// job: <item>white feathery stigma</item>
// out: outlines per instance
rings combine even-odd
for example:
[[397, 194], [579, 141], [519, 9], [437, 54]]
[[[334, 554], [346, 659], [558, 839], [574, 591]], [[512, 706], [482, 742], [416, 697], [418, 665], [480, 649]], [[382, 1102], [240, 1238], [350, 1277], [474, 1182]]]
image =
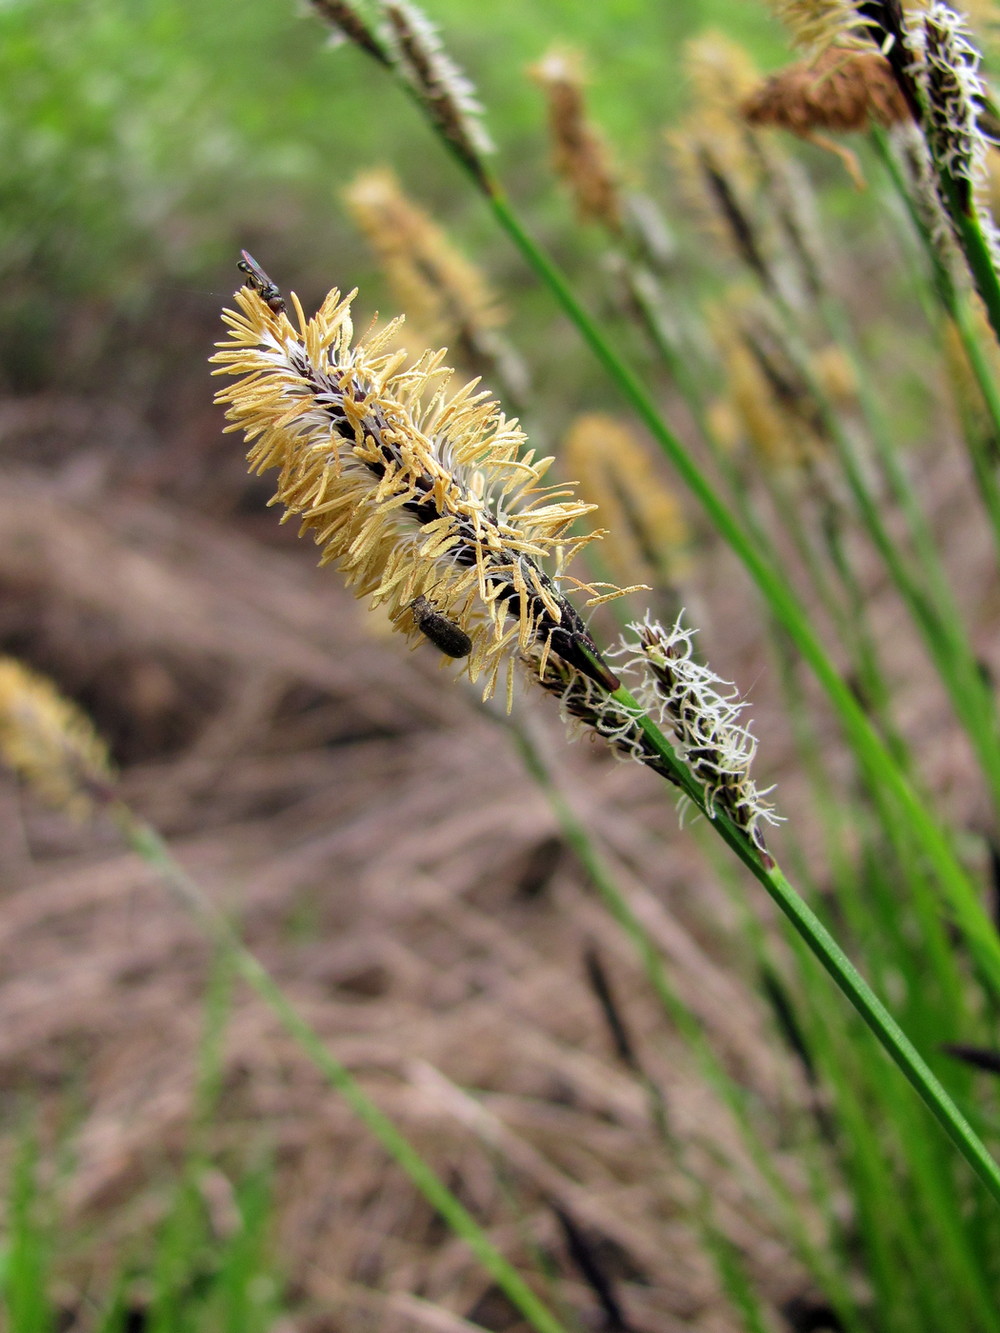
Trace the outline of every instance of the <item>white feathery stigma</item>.
[[645, 712], [671, 736], [678, 755], [705, 786], [706, 811], [711, 818], [721, 810], [763, 847], [758, 825], [761, 820], [774, 825], [782, 820], [763, 798], [771, 788], [760, 792], [748, 774], [758, 745], [750, 730], [741, 720], [748, 705], [740, 699], [735, 686], [717, 676], [710, 668], [696, 661], [693, 655], [693, 630], [683, 627], [681, 613], [669, 631], [649, 616], [630, 625], [631, 637], [623, 638], [621, 650], [611, 655], [623, 659], [620, 672]]

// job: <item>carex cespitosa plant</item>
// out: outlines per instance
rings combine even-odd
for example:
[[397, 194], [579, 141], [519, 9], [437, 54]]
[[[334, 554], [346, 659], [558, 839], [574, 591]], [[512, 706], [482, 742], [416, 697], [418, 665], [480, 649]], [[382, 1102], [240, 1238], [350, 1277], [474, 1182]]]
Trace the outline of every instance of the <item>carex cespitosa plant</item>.
[[[935, 292], [952, 322], [982, 399], [971, 417], [981, 437], [1000, 424], [1000, 401], [982, 353], [984, 317], [1000, 330], [1000, 294], [984, 180], [995, 116], [978, 49], [962, 15], [942, 0], [902, 8], [895, 0], [774, 0], [802, 58], [764, 78], [732, 46], [712, 40], [695, 52], [697, 97], [671, 140], [681, 191], [697, 197], [720, 256], [744, 275], [683, 317], [702, 363], [689, 365], [680, 339], [649, 373], [687, 374], [683, 392], [710, 462], [668, 420], [613, 321], [596, 320], [521, 221], [494, 166], [483, 107], [436, 32], [411, 0], [312, 0], [313, 10], [406, 91], [603, 367], [617, 401], [569, 430], [560, 463], [537, 454], [521, 427], [477, 381], [457, 385], [444, 350], [404, 350], [399, 320], [355, 332], [352, 294], [334, 289], [311, 316], [249, 257], [214, 360], [230, 430], [245, 436], [251, 470], [275, 476], [273, 501], [348, 584], [412, 643], [425, 641], [488, 699], [498, 694], [515, 728], [524, 693], [541, 692], [573, 733], [600, 737], [617, 757], [663, 778], [727, 880], [747, 867], [794, 928], [791, 951], [776, 952], [739, 875], [734, 881], [742, 948], [759, 965], [763, 991], [814, 1095], [815, 1134], [803, 1174], [821, 1181], [834, 1161], [855, 1190], [847, 1207], [832, 1186], [815, 1194], [842, 1237], [846, 1279], [826, 1272], [805, 1224], [800, 1248], [837, 1299], [831, 1325], [861, 1331], [871, 1309], [900, 1332], [922, 1326], [893, 1307], [893, 1265], [916, 1272], [923, 1236], [965, 1287], [964, 1327], [997, 1327], [984, 1270], [960, 1237], [1000, 1199], [1000, 1176], [967, 1080], [949, 1094], [922, 1053], [964, 1032], [941, 1029], [940, 1016], [986, 1031], [1000, 986], [1000, 948], [964, 838], [946, 824], [908, 743], [901, 739], [851, 543], [861, 530], [887, 566], [997, 795], [1000, 757], [991, 689], [953, 600], [931, 529], [878, 414], [863, 358], [844, 336], [832, 255], [815, 224], [816, 201], [772, 135], [780, 130], [835, 150], [859, 186], [871, 165], [861, 141], [872, 130], [915, 218]], [[109, 760], [85, 718], [19, 664], [0, 662], [0, 755], [41, 797], [79, 815], [109, 815], [195, 911], [457, 1232], [465, 1237], [533, 1327], [555, 1333], [562, 1325], [526, 1290], [474, 1222], [326, 1052], [171, 860], [159, 838], [119, 804]], [[753, 580], [785, 679], [786, 701], [825, 830], [825, 865], [752, 775], [758, 747], [741, 694], [703, 662], [682, 606], [690, 529], [699, 521], [727, 544]], [[503, 382], [506, 352], [496, 340], [505, 305], [389, 173], [367, 170], [348, 191], [348, 204], [428, 341], [445, 340], [515, 407], [527, 381]], [[656, 347], [658, 309], [669, 308], [671, 275], [633, 227], [630, 175], [586, 109], [581, 60], [558, 47], [532, 68], [547, 101], [554, 171], [572, 194], [578, 219], [625, 285]], [[588, 609], [641, 591], [654, 606], [609, 643], [589, 623]], [[808, 715], [816, 700], [798, 676], [803, 662], [821, 686], [852, 752], [851, 776]], [[867, 1055], [872, 1034], [946, 1130], [965, 1163], [922, 1127], [918, 1104]], [[642, 452], [653, 441], [702, 511], [691, 524]], [[982, 498], [999, 532], [1000, 494], [987, 440], [973, 457]], [[824, 893], [839, 936], [863, 947], [872, 990], [811, 907]], [[815, 564], [809, 593], [782, 560], [782, 524]], [[906, 1214], [891, 1242], [880, 1243], [878, 1206], [899, 1184]], [[949, 1298], [917, 1283], [923, 1327], [943, 1327]], [[772, 512], [807, 495], [823, 535]], [[616, 913], [648, 962], [654, 948], [627, 906]], [[852, 1002], [854, 1016], [823, 1001], [820, 967]], [[933, 1000], [921, 1003], [919, 970], [930, 957]], [[834, 648], [810, 598], [815, 591], [838, 637]], [[586, 841], [583, 863], [597, 881], [600, 851]], [[855, 1252], [872, 1257], [863, 1281], [853, 1281]], [[785, 988], [788, 973], [800, 983], [797, 1014]], [[580, 474], [583, 498], [553, 475]], [[892, 994], [901, 1024], [875, 993]]]
[[335, 561], [358, 593], [386, 606], [395, 626], [410, 638], [422, 634], [484, 685], [488, 696], [503, 677], [510, 709], [518, 669], [559, 699], [564, 716], [607, 739], [616, 752], [660, 772], [702, 814], [769, 891], [1000, 1200], [1000, 1172], [917, 1052], [780, 870], [764, 841], [762, 826], [779, 819], [748, 773], [757, 743], [739, 719], [744, 706], [733, 690], [692, 657], [690, 634], [679, 621], [669, 631], [649, 618], [632, 626], [619, 651], [624, 661], [615, 671], [564, 591], [569, 558], [597, 534], [567, 538], [566, 527], [587, 511], [563, 489], [538, 488], [550, 460], [535, 461], [520, 432], [474, 384], [448, 395], [442, 383], [442, 353], [426, 354], [408, 366], [404, 355], [384, 352], [385, 332], [370, 331], [355, 342], [349, 303], [336, 289], [310, 320], [292, 294], [293, 321], [275, 284], [247, 255], [241, 265], [247, 281], [236, 293], [237, 310], [224, 313], [229, 333], [216, 355], [217, 373], [234, 378], [219, 394], [233, 428], [245, 432], [251, 468], [278, 470], [275, 499], [321, 547], [323, 562]]
[[[325, 0], [313, 6], [343, 37], [377, 59], [382, 68], [397, 81], [457, 159], [500, 223], [573, 322], [620, 394], [668, 458], [719, 537], [734, 551], [761, 593], [765, 605], [828, 696], [864, 776], [895, 809], [899, 826], [925, 859], [944, 903], [961, 927], [992, 985], [1000, 991], [1000, 943], [982, 908], [976, 888], [939, 819], [923, 800], [893, 753], [893, 747], [872, 724], [864, 708], [826, 648], [809, 613], [759, 525], [752, 524], [739, 502], [726, 498], [662, 414], [634, 362], [627, 358], [599, 322], [590, 316], [563, 273], [533, 239], [518, 216], [490, 162], [482, 129], [481, 107], [471, 95], [468, 81], [443, 54], [440, 40], [409, 4], [334, 4]], [[820, 26], [823, 32], [839, 30], [828, 16]], [[400, 54], [400, 31], [405, 30], [406, 56]], [[875, 522], [877, 511], [870, 507], [866, 517]], [[355, 31], [359, 24], [365, 29], [361, 40]]]
[[[962, 22], [936, 3], [905, 15], [894, 5], [793, 3], [779, 6], [806, 60], [754, 88], [749, 74], [712, 111], [725, 131], [697, 124], [691, 163], [734, 253], [760, 284], [761, 303], [718, 339], [735, 348], [771, 407], [773, 455], [818, 478], [844, 467], [849, 485], [829, 489], [842, 511], [818, 560], [829, 559], [830, 596], [847, 648], [858, 657], [860, 689], [835, 663], [760, 514], [744, 502], [733, 466], [716, 450], [735, 487], [727, 498], [663, 417], [635, 361], [623, 354], [608, 327], [590, 317], [571, 285], [522, 224], [492, 164], [474, 91], [411, 4], [316, 4], [314, 8], [404, 87], [581, 335], [721, 537], [754, 579], [782, 645], [810, 666], [841, 722], [886, 842], [861, 833], [866, 856], [888, 845], [939, 953], [949, 947], [939, 920], [941, 905], [962, 929], [988, 988], [1000, 990], [1000, 948], [971, 873], [942, 818], [925, 799], [891, 715], [891, 694], [872, 648], [863, 593], [843, 552], [843, 536], [860, 517], [902, 591], [989, 776], [996, 770], [991, 712], [967, 637], [951, 607], [927, 525], [877, 415], [855, 348], [840, 347], [844, 325], [829, 283], [831, 256], [817, 236], [801, 178], [764, 137], [779, 128], [816, 141], [869, 128], [898, 137], [933, 244], [950, 246], [947, 272], [957, 290], [973, 282], [989, 308], [989, 280], [981, 269], [988, 228], [978, 184], [983, 158], [976, 139], [988, 109], [976, 54]], [[997, 1196], [997, 1169], [915, 1050], [784, 875], [763, 835], [778, 817], [749, 774], [756, 744], [741, 718], [742, 701], [696, 659], [684, 621], [637, 620], [616, 649], [596, 642], [577, 609], [569, 559], [593, 540], [570, 526], [582, 512], [566, 491], [539, 495], [543, 469], [492, 403], [460, 389], [461, 413], [453, 417], [434, 355], [395, 361], [372, 334], [355, 346], [334, 294], [313, 321], [278, 308], [251, 276], [219, 358], [237, 382], [222, 392], [233, 425], [247, 432], [252, 466], [278, 468], [277, 503], [298, 520], [361, 593], [386, 606], [395, 625], [411, 638], [421, 634], [491, 692], [504, 680], [508, 707], [515, 707], [517, 674], [557, 698], [564, 717], [665, 777], [762, 883]], [[666, 291], [647, 282], [646, 258], [622, 229], [621, 177], [607, 141], [585, 115], [579, 63], [565, 51], [554, 51], [533, 69], [548, 100], [555, 169], [574, 192], [581, 219], [599, 226], [646, 303], [645, 319]], [[861, 421], [876, 435], [876, 457], [929, 575], [900, 553], [857, 439]], [[838, 888], [852, 872], [842, 830], [831, 830], [830, 855]], [[830, 1039], [815, 1056], [829, 1071], [845, 1065], [847, 1048]], [[809, 756], [818, 781], [831, 782], [821, 749]], [[857, 155], [830, 141], [860, 184]], [[684, 396], [697, 415], [711, 421], [697, 388]], [[865, 1114], [859, 1100], [840, 1105], [846, 1123]], [[528, 530], [524, 518], [537, 507], [549, 528]], [[961, 987], [954, 965], [941, 960], [940, 978]], [[594, 604], [604, 591], [583, 581], [576, 588]], [[951, 58], [963, 67], [951, 82], [938, 66]], [[664, 347], [667, 370], [679, 371], [677, 347]], [[868, 708], [876, 696], [887, 712], [873, 724]], [[891, 1123], [908, 1112], [893, 1098]], [[864, 1095], [888, 1097], [872, 1083]]]
[[712, 817], [720, 810], [770, 864], [758, 824], [777, 819], [748, 776], [755, 743], [735, 721], [744, 706], [713, 687], [711, 672], [691, 660], [690, 641], [679, 624], [669, 633], [650, 620], [638, 627], [629, 668], [640, 694], [651, 680], [656, 706], [639, 708], [619, 697], [621, 683], [562, 589], [571, 557], [601, 533], [568, 536], [568, 527], [593, 507], [572, 499], [570, 489], [539, 485], [553, 459], [535, 460], [521, 432], [473, 382], [448, 395], [441, 353], [429, 353], [407, 366], [405, 353], [385, 353], [394, 326], [354, 339], [350, 300], [335, 289], [310, 321], [293, 294], [294, 325], [276, 288], [257, 266], [244, 261], [249, 283], [237, 292], [238, 311], [225, 314], [231, 336], [214, 358], [236, 382], [218, 393], [234, 428], [247, 435], [251, 468], [279, 470], [275, 499], [321, 547], [323, 564], [335, 561], [357, 593], [385, 606], [394, 625], [409, 637], [426, 636], [447, 656], [462, 659], [471, 680], [483, 677], [485, 698], [504, 680], [509, 711], [518, 667], [560, 698], [567, 713], [613, 741], [616, 748], [678, 780], [671, 764], [637, 720], [656, 711], [674, 733], [676, 754], [689, 765], [689, 784], [701, 784], [701, 808]]

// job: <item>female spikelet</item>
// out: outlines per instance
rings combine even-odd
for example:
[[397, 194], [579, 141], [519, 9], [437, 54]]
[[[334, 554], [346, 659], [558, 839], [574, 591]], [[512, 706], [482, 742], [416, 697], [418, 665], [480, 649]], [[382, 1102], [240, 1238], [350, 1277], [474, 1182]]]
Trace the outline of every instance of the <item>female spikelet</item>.
[[[519, 453], [525, 437], [473, 383], [447, 397], [441, 353], [428, 353], [406, 368], [404, 355], [384, 353], [396, 325], [364, 335], [352, 347], [351, 297], [332, 290], [313, 319], [307, 320], [293, 294], [297, 328], [277, 301], [264, 299], [254, 279], [235, 296], [240, 312], [225, 312], [231, 338], [213, 360], [239, 379], [217, 397], [229, 406], [230, 430], [242, 429], [252, 446], [248, 458], [253, 470], [280, 469], [275, 497], [322, 548], [322, 564], [336, 559], [348, 582], [376, 603], [385, 603], [396, 626], [415, 638], [429, 608], [469, 636], [468, 670], [473, 679], [484, 673], [486, 695], [494, 690], [500, 667], [537, 644], [544, 658], [552, 652], [609, 690], [619, 683], [556, 584], [569, 555], [595, 535], [565, 538], [567, 527], [593, 507], [567, 498], [568, 491], [539, 485], [551, 461]], [[553, 574], [545, 573], [538, 561], [552, 557]]]

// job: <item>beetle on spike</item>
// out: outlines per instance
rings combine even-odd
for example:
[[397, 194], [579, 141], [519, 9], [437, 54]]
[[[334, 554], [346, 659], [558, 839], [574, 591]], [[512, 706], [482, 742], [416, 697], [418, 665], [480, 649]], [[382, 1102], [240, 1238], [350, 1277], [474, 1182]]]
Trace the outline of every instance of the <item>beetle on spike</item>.
[[462, 629], [434, 607], [425, 596], [419, 595], [412, 604], [411, 609], [415, 623], [422, 633], [442, 652], [448, 656], [455, 659], [467, 657], [472, 649], [472, 640]]
[[241, 250], [241, 259], [236, 263], [239, 270], [245, 274], [244, 286], [256, 291], [271, 311], [277, 314], [285, 311], [286, 303], [278, 287], [269, 277], [247, 250]]

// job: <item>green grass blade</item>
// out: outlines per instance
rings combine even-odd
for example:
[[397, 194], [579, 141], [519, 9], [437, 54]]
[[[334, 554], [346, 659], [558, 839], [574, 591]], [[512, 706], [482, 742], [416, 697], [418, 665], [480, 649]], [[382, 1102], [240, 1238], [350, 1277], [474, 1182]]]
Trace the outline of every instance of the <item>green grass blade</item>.
[[212, 907], [193, 880], [180, 867], [159, 835], [121, 806], [115, 811], [120, 829], [127, 842], [196, 915], [216, 943], [230, 955], [234, 969], [268, 1005], [290, 1035], [332, 1087], [336, 1089], [459, 1239], [464, 1240], [475, 1256], [536, 1333], [568, 1333], [565, 1325], [542, 1303], [513, 1266], [499, 1252], [471, 1214], [385, 1113], [366, 1095], [361, 1086], [304, 1019], [264, 967], [244, 947], [227, 922]]

